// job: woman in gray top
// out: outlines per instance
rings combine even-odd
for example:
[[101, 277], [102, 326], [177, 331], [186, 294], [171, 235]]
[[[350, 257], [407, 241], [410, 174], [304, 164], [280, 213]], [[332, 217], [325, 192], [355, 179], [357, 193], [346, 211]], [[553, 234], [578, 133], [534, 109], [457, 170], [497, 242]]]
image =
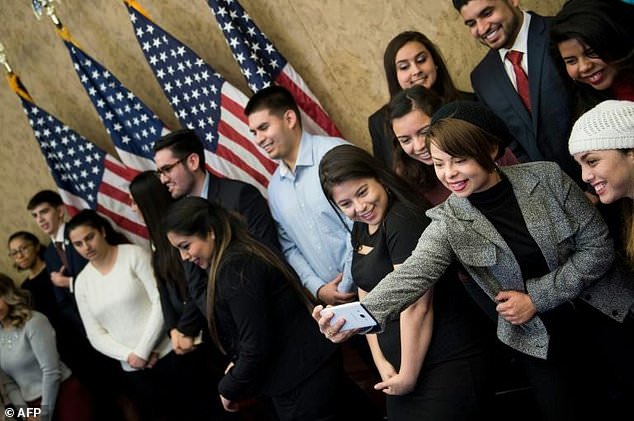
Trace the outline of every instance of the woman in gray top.
[[90, 400], [86, 393], [67, 367], [59, 358], [56, 348], [55, 333], [47, 318], [42, 314], [31, 309], [28, 292], [17, 288], [12, 279], [0, 273], [0, 381], [12, 405], [19, 409], [31, 408], [32, 412], [24, 414], [40, 421], [45, 421], [53, 419], [60, 421], [71, 420], [78, 421], [91, 420]]

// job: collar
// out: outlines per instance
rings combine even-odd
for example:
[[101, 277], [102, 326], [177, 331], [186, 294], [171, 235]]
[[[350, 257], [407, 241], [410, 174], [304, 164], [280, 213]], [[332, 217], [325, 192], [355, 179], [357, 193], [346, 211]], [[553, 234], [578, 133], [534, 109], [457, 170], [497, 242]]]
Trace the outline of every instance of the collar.
[[[297, 172], [297, 168], [301, 166], [306, 166], [306, 167], [315, 165], [314, 164], [313, 147], [313, 136], [303, 130], [301, 135], [298, 153], [295, 165], [295, 172]], [[280, 172], [280, 176], [284, 178], [287, 177], [293, 173], [281, 159], [279, 163]]]
[[514, 43], [510, 49], [504, 48], [500, 48], [498, 52], [502, 61], [504, 62], [506, 54], [509, 50], [514, 50], [519, 51], [523, 53], [523, 57], [526, 58], [528, 51], [528, 36], [530, 24], [531, 16], [528, 12], [522, 11], [523, 17], [523, 22], [519, 32], [517, 35]]
[[209, 188], [210, 179], [210, 175], [208, 171], [205, 171], [205, 177], [203, 187], [199, 195], [188, 195], [191, 196], [195, 196], [200, 197], [206, 199], [208, 198]]
[[65, 223], [61, 223], [55, 235], [51, 237], [51, 239], [54, 243], [59, 242], [63, 242], [61, 243], [65, 245], [65, 235], [64, 237], [65, 231]]

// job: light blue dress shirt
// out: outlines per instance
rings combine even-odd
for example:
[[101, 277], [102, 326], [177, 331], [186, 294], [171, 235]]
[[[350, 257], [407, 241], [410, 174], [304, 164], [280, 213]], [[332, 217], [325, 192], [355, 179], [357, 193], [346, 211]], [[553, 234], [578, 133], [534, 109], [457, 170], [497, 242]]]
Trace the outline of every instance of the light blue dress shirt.
[[336, 212], [325, 197], [319, 181], [319, 164], [325, 153], [336, 146], [349, 143], [342, 139], [333, 137], [315, 136], [303, 131], [294, 173], [281, 161], [272, 177], [268, 188], [269, 200], [272, 215], [277, 225], [280, 243], [285, 257], [298, 274], [303, 285], [316, 297], [317, 289], [343, 272], [343, 279], [338, 288], [341, 292], [349, 292], [354, 290], [350, 269], [352, 257], [352, 248], [349, 232], [345, 225], [351, 230], [352, 224], [346, 217]]

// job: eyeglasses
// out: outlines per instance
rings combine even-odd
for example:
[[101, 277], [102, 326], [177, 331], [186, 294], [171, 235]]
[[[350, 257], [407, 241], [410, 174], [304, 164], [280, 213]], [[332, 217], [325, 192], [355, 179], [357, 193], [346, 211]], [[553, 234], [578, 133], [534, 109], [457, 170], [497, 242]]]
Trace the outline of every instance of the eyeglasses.
[[8, 256], [12, 258], [16, 257], [19, 254], [24, 255], [25, 252], [33, 246], [32, 244], [28, 244], [26, 245], [25, 245], [9, 251]]
[[184, 162], [189, 156], [190, 155], [188, 155], [184, 157], [171, 164], [168, 164], [161, 167], [162, 168], [157, 168], [156, 173], [157, 177], [165, 176], [169, 175], [173, 168], [177, 166], [179, 164]]

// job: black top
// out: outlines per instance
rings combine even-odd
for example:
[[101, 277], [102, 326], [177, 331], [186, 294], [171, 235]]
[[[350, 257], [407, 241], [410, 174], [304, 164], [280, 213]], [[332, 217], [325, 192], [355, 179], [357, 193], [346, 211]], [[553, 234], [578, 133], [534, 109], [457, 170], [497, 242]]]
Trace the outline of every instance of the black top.
[[519, 264], [524, 280], [542, 276], [550, 272], [549, 268], [541, 250], [528, 230], [510, 181], [501, 174], [502, 180], [491, 188], [485, 191], [471, 194], [468, 199], [492, 224], [503, 238], [511, 250]]
[[163, 280], [157, 279], [157, 284], [161, 302], [161, 306], [166, 328], [168, 335], [171, 330], [175, 328], [186, 336], [195, 337], [199, 334], [201, 330], [205, 331], [207, 326], [205, 318], [193, 301], [187, 289], [184, 296], [173, 283]]
[[[548, 274], [550, 270], [541, 250], [528, 230], [510, 181], [502, 174], [502, 181], [486, 191], [471, 194], [468, 199], [493, 225], [508, 245], [519, 265], [525, 285], [527, 279], [536, 278]], [[550, 310], [540, 313], [540, 317], [550, 334], [560, 334], [569, 330], [575, 312], [574, 307], [567, 303], [565, 303]]]
[[31, 295], [31, 302], [33, 309], [45, 315], [48, 319], [55, 330], [59, 331], [60, 327], [60, 319], [61, 315], [57, 303], [54, 290], [54, 286], [50, 278], [49, 272], [44, 268], [33, 278], [27, 279], [21, 284], [21, 288], [29, 291]]
[[321, 334], [309, 311], [303, 304], [295, 291], [279, 270], [255, 255], [240, 252], [227, 257], [218, 271], [214, 311], [219, 338], [224, 348], [231, 354], [235, 365], [221, 380], [218, 387], [220, 394], [232, 400], [260, 393], [269, 396], [275, 396], [291, 390], [322, 366], [337, 349], [335, 345], [325, 339]]
[[[351, 271], [356, 285], [363, 290], [367, 292], [371, 291], [383, 277], [393, 271], [395, 265], [402, 263], [410, 256], [418, 241], [424, 229], [430, 222], [424, 213], [423, 209], [417, 212], [407, 207], [396, 200], [389, 208], [385, 219], [375, 233], [369, 235], [367, 223], [354, 222], [352, 233], [352, 239], [358, 243], [353, 245], [355, 249], [353, 256]], [[360, 253], [360, 246], [372, 247], [372, 251], [365, 255]]]
[[[435, 284], [433, 301], [434, 321], [432, 341], [425, 357], [424, 367], [428, 367], [436, 363], [472, 355], [483, 351], [490, 338], [490, 334], [485, 334], [483, 329], [488, 329], [489, 323], [469, 298], [454, 269], [450, 268], [440, 281]], [[409, 208], [399, 202], [394, 202], [390, 207], [384, 221], [375, 233], [370, 236], [366, 224], [355, 222], [353, 229], [353, 238], [357, 236], [359, 244], [374, 248], [364, 256], [357, 251], [353, 254], [352, 269], [353, 278], [358, 287], [369, 292], [377, 285], [382, 278], [393, 270], [393, 266], [401, 263], [409, 257], [429, 221], [422, 210], [418, 211]], [[381, 349], [387, 359], [397, 370], [400, 366], [400, 323], [398, 319], [388, 321], [383, 333], [377, 335]]]

